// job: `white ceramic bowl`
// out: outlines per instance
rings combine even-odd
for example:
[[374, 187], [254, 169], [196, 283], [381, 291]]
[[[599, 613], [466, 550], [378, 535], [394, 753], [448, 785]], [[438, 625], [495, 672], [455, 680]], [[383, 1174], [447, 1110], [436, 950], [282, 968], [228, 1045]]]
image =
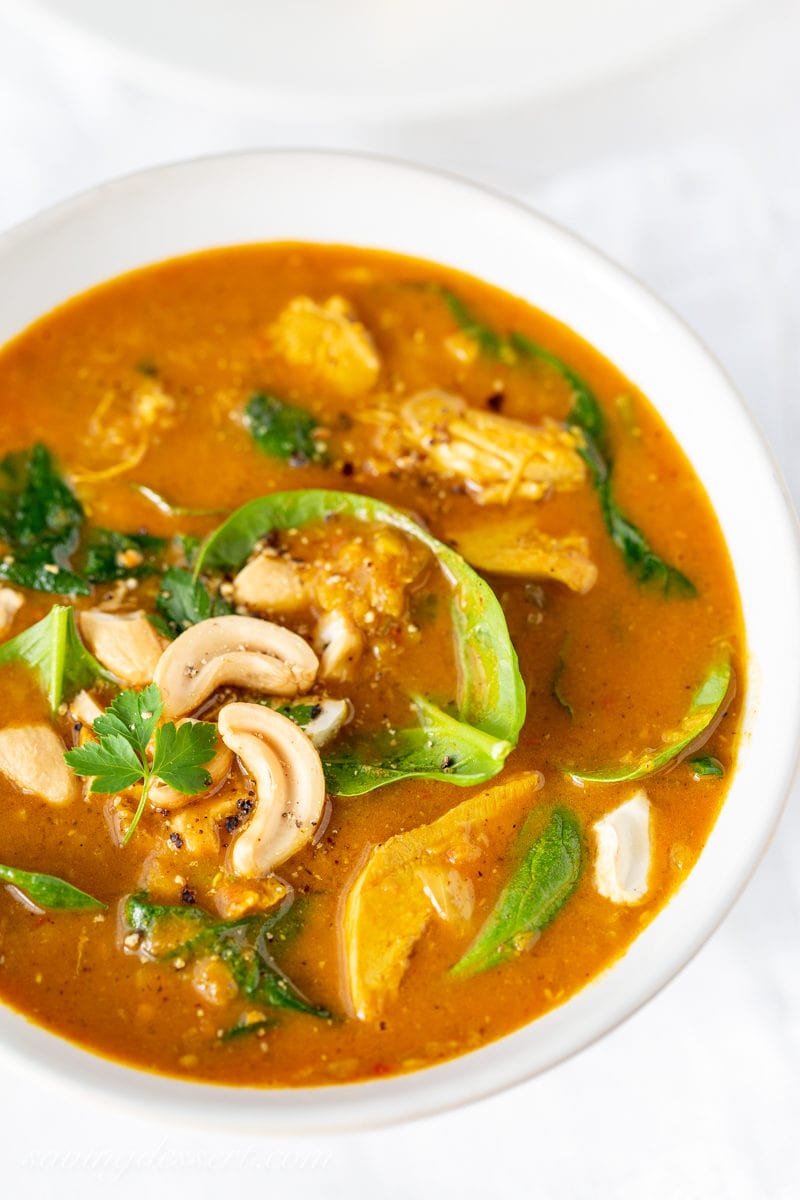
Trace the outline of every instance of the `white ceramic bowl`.
[[308, 1090], [233, 1089], [182, 1082], [124, 1068], [56, 1038], [8, 1010], [0, 1007], [0, 1045], [24, 1056], [30, 1069], [52, 1071], [125, 1100], [146, 1103], [151, 1114], [213, 1119], [215, 1127], [280, 1132], [362, 1127], [422, 1115], [488, 1095], [551, 1067], [609, 1031], [661, 988], [696, 953], [737, 897], [769, 842], [792, 781], [797, 756], [800, 709], [800, 559], [794, 516], [774, 463], [731, 384], [709, 354], [681, 322], [627, 275], [578, 240], [517, 204], [449, 177], [382, 160], [337, 154], [274, 152], [215, 158], [157, 169], [102, 186], [34, 219], [0, 238], [0, 343], [73, 294], [128, 270], [176, 255], [236, 243], [292, 239], [385, 248], [454, 266], [524, 298], [568, 324], [618, 366], [653, 402], [679, 440], [710, 495], [726, 537], [741, 591], [748, 642], [748, 682], [739, 759], [723, 811], [696, 866], [681, 889], [620, 961], [568, 1002], [512, 1035], [451, 1062], [398, 1078]]

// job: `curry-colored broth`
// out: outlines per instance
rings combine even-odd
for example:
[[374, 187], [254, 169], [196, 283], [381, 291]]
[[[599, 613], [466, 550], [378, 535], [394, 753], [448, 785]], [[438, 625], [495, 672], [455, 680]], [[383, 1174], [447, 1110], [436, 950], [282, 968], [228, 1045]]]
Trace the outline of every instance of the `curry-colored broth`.
[[[325, 834], [279, 869], [304, 900], [300, 932], [275, 954], [296, 985], [338, 1016], [329, 1022], [286, 1011], [264, 1037], [222, 1042], [216, 1032], [230, 1023], [228, 1011], [205, 1004], [192, 987], [191, 971], [141, 960], [121, 949], [117, 904], [136, 887], [157, 814], [150, 814], [125, 850], [113, 843], [99, 796], [57, 810], [0, 778], [0, 861], [65, 877], [110, 905], [107, 913], [32, 913], [10, 888], [0, 888], [0, 995], [42, 1025], [95, 1050], [139, 1066], [190, 1078], [254, 1085], [308, 1085], [379, 1076], [439, 1061], [506, 1034], [563, 1001], [616, 959], [677, 888], [699, 855], [724, 798], [727, 779], [695, 778], [687, 763], [643, 782], [653, 806], [654, 855], [647, 898], [640, 906], [618, 906], [598, 895], [592, 883], [590, 824], [634, 792], [638, 785], [574, 784], [569, 766], [617, 761], [625, 752], [654, 744], [680, 721], [718, 643], [732, 647], [742, 693], [743, 643], [739, 603], [726, 548], [704, 491], [662, 421], [628, 380], [566, 327], [508, 295], [444, 268], [388, 254], [341, 248], [270, 244], [221, 250], [173, 261], [126, 276], [77, 298], [25, 331], [0, 354], [0, 454], [44, 441], [75, 484], [92, 522], [165, 536], [208, 532], [221, 518], [165, 516], [129, 485], [133, 482], [155, 489], [176, 505], [227, 510], [276, 489], [327, 487], [364, 492], [417, 513], [444, 542], [476, 522], [501, 523], [507, 511], [404, 474], [370, 476], [359, 469], [366, 453], [357, 426], [344, 437], [343, 462], [291, 468], [262, 454], [236, 416], [254, 391], [266, 388], [313, 410], [322, 422], [341, 429], [363, 400], [332, 400], [291, 368], [264, 360], [264, 330], [292, 296], [345, 295], [373, 335], [383, 364], [381, 384], [403, 396], [425, 387], [449, 389], [481, 407], [500, 393], [505, 417], [565, 419], [570, 397], [563, 381], [545, 367], [459, 362], [444, 347], [454, 322], [436, 292], [408, 284], [438, 282], [452, 287], [497, 330], [520, 330], [564, 358], [593, 388], [610, 424], [619, 501], [664, 558], [680, 567], [697, 585], [697, 599], [671, 598], [634, 580], [608, 538], [591, 485], [534, 505], [543, 530], [587, 535], [600, 578], [585, 596], [560, 585], [489, 577], [505, 611], [528, 694], [528, 717], [506, 772], [543, 771], [544, 787], [529, 801], [545, 818], [555, 804], [566, 804], [579, 816], [586, 840], [586, 866], [575, 894], [533, 947], [513, 961], [465, 981], [445, 975], [470, 939], [433, 920], [416, 949], [396, 1000], [375, 1021], [347, 1018], [339, 940], [341, 896], [370, 846], [437, 817], [473, 792], [441, 782], [404, 781], [359, 797], [335, 799]], [[115, 478], [80, 479], [123, 459], [135, 440], [125, 425], [126, 405], [145, 381], [177, 401], [170, 425], [153, 430], [139, 463]], [[509, 874], [514, 834], [527, 813], [519, 811], [488, 829], [483, 856], [471, 869], [478, 903], [471, 931], [476, 931]], [[0, 671], [0, 719], [17, 722], [46, 715], [42, 695], [20, 667]], [[732, 767], [740, 704], [734, 700], [705, 750]], [[439, 658], [418, 654], [412, 672], [435, 691], [451, 673], [449, 648]], [[14, 625], [15, 633], [48, 612], [52, 598], [30, 593]], [[346, 690], [358, 708], [370, 699], [359, 682]], [[553, 695], [555, 673], [573, 716]], [[393, 679], [386, 703], [397, 706], [399, 684]], [[512, 501], [511, 515], [531, 506]]]

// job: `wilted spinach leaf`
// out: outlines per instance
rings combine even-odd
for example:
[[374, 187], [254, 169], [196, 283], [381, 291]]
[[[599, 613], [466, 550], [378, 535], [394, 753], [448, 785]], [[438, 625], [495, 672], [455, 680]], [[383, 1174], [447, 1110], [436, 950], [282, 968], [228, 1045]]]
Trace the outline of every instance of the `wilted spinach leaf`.
[[156, 600], [157, 614], [150, 618], [155, 627], [165, 636], [173, 639], [191, 626], [211, 617], [231, 614], [233, 608], [219, 594], [212, 596], [200, 579], [195, 580], [189, 570], [173, 567], [164, 574]]
[[251, 398], [245, 409], [246, 423], [258, 448], [269, 455], [287, 462], [292, 466], [302, 466], [325, 461], [326, 453], [323, 441], [318, 434], [318, 423], [313, 415], [305, 410], [289, 404], [268, 393], [258, 393]]

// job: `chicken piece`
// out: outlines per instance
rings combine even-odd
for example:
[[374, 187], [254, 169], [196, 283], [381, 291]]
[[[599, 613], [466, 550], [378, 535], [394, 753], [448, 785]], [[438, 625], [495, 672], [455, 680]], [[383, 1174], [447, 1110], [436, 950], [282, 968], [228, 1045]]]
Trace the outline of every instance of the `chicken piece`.
[[65, 747], [60, 737], [51, 726], [41, 723], [0, 729], [0, 772], [25, 792], [32, 794], [56, 806], [66, 805], [75, 799], [79, 790], [76, 777], [66, 764], [64, 757]]
[[447, 922], [456, 919], [458, 928], [471, 916], [472, 896], [470, 883], [453, 865], [472, 860], [486, 826], [509, 811], [524, 805], [541, 786], [542, 776], [536, 771], [489, 787], [459, 804], [432, 823], [394, 836], [371, 850], [365, 864], [345, 898], [342, 932], [347, 975], [353, 1011], [363, 1021], [378, 1016], [386, 1002], [396, 996], [414, 947], [434, 913]]
[[595, 885], [598, 893], [617, 904], [632, 905], [640, 903], [647, 891], [651, 860], [650, 813], [651, 805], [646, 793], [642, 790], [593, 825], [597, 846], [595, 865]]
[[364, 638], [354, 622], [344, 613], [339, 610], [324, 614], [317, 623], [315, 632], [314, 645], [319, 655], [320, 663], [318, 676], [321, 681], [349, 682], [354, 678], [364, 647]]
[[290, 616], [309, 606], [311, 599], [310, 589], [299, 565], [273, 554], [262, 552], [250, 560], [238, 573], [233, 581], [233, 594], [235, 603], [251, 611], [272, 616]]
[[350, 538], [336, 549], [334, 572], [318, 571], [314, 584], [315, 600], [319, 608], [329, 613], [340, 610], [365, 632], [373, 634], [377, 615], [397, 620], [405, 616], [408, 600], [408, 590], [429, 566], [432, 560], [430, 552], [421, 544], [393, 529], [378, 526]]
[[146, 685], [152, 681], [156, 666], [164, 650], [170, 643], [160, 636], [142, 610], [131, 613], [111, 613], [90, 609], [80, 613], [78, 617], [80, 632], [90, 651], [117, 679], [134, 686]]
[[597, 567], [588, 556], [589, 545], [586, 538], [579, 535], [553, 537], [535, 528], [528, 517], [469, 529], [460, 532], [452, 543], [455, 549], [473, 566], [483, 571], [531, 579], [550, 579], [563, 583], [573, 591], [583, 594], [592, 588], [597, 578]]
[[[586, 466], [580, 454], [582, 438], [579, 432], [547, 419], [541, 425], [535, 426], [472, 407], [459, 397], [437, 389], [417, 394], [401, 407], [399, 429], [392, 423], [384, 425], [384, 452], [394, 458], [404, 444], [418, 455], [417, 465], [436, 474], [461, 481], [479, 504], [507, 503], [513, 497], [538, 501], [553, 491], [574, 491], [586, 481]], [[393, 450], [392, 441], [400, 443]]]
[[5, 638], [11, 630], [15, 616], [24, 603], [22, 595], [10, 587], [0, 587], [0, 638]]
[[182, 848], [194, 859], [209, 859], [218, 860], [220, 849], [219, 824], [227, 818], [237, 815], [236, 800], [233, 795], [224, 795], [195, 803], [170, 813], [167, 825], [170, 834], [177, 834]]
[[298, 296], [290, 302], [270, 327], [269, 336], [272, 350], [290, 364], [306, 369], [312, 379], [342, 396], [357, 396], [370, 391], [377, 381], [381, 365], [370, 333], [358, 319], [350, 303], [339, 295], [331, 297], [321, 305], [305, 296]]

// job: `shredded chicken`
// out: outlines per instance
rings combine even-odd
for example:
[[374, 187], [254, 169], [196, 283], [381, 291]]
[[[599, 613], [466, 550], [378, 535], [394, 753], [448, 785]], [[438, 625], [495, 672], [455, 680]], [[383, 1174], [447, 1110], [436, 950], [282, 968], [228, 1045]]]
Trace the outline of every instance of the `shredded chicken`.
[[235, 602], [251, 611], [276, 616], [293, 615], [311, 603], [311, 593], [306, 572], [301, 572], [300, 565], [286, 560], [273, 553], [264, 551], [252, 558], [238, 573], [233, 582], [233, 594]]
[[364, 648], [364, 637], [354, 622], [345, 612], [334, 611], [324, 615], [317, 623], [314, 643], [320, 659], [319, 678], [323, 681], [347, 682], [354, 679]]
[[479, 504], [506, 503], [513, 498], [539, 500], [554, 491], [573, 491], [586, 480], [586, 466], [579, 452], [582, 444], [580, 433], [548, 419], [535, 426], [472, 407], [462, 398], [437, 389], [416, 394], [401, 407], [398, 417], [388, 412], [372, 413], [370, 418], [382, 429], [378, 441], [379, 452], [394, 465], [399, 458], [417, 470], [460, 481]]
[[76, 468], [72, 473], [73, 481], [95, 483], [112, 479], [133, 469], [142, 461], [154, 436], [173, 423], [177, 405], [174, 398], [167, 393], [156, 378], [144, 378], [132, 392], [109, 390], [103, 397], [89, 420], [84, 440], [87, 451], [93, 456], [91, 462]]
[[53, 805], [61, 806], [70, 803], [78, 795], [78, 786], [76, 778], [64, 760], [65, 747], [60, 737], [51, 726], [41, 723], [0, 728], [0, 772], [25, 792], [33, 794]]
[[298, 296], [282, 311], [268, 331], [272, 351], [292, 365], [306, 369], [311, 378], [342, 396], [356, 396], [370, 391], [377, 381], [381, 365], [370, 333], [358, 319], [350, 303], [340, 296], [332, 296], [321, 305], [306, 296]]

